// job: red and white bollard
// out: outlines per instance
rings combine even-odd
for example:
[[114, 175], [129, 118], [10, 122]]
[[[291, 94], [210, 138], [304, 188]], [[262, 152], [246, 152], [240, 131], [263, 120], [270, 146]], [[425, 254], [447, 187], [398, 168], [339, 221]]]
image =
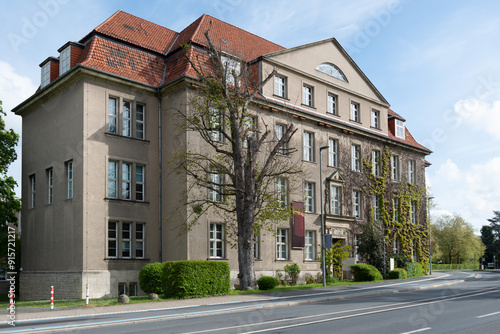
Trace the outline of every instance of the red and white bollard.
[[86, 306], [90, 305], [89, 304], [89, 285], [87, 281], [86, 286]]
[[51, 286], [51, 310], [55, 309], [54, 308], [54, 288], [55, 287]]

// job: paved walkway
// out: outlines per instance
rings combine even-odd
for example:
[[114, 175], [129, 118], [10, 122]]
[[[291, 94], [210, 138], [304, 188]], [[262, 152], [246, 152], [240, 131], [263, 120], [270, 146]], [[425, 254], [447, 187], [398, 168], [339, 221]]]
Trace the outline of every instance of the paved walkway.
[[[212, 305], [267, 300], [271, 300], [300, 295], [315, 294], [323, 292], [365, 290], [365, 288], [389, 285], [397, 283], [416, 282], [425, 280], [434, 279], [435, 283], [432, 287], [439, 286], [441, 284], [451, 284], [448, 282], [439, 280], [446, 274], [434, 271], [432, 275], [404, 280], [390, 280], [382, 282], [368, 283], [357, 285], [339, 286], [279, 292], [236, 295], [218, 296], [212, 297], [162, 301], [110, 306], [92, 307], [93, 306], [86, 307], [58, 308], [56, 299], [54, 310], [50, 310], [50, 307], [45, 308], [27, 309], [16, 309], [16, 321], [37, 320], [43, 319], [101, 315], [116, 313], [122, 313], [152, 310], [175, 309], [208, 305]], [[378, 292], [377, 294], [394, 292], [394, 290], [385, 290], [382, 292]], [[406, 288], [406, 290], [421, 289], [416, 286], [413, 288]], [[373, 289], [372, 292], [365, 292], [373, 294]]]

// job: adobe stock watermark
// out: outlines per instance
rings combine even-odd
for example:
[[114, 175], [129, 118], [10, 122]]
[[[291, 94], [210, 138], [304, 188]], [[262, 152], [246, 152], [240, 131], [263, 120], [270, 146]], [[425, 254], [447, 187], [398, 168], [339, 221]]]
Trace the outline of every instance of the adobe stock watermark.
[[48, 24], [51, 18], [55, 17], [60, 12], [60, 6], [68, 3], [68, 0], [38, 0], [39, 10], [28, 16], [24, 16], [21, 20], [20, 30], [17, 32], [9, 32], [7, 36], [11, 46], [15, 52], [18, 52], [21, 45], [26, 44], [31, 40], [36, 37], [40, 30]]
[[402, 12], [404, 8], [403, 4], [413, 1], [411, 0], [390, 0], [387, 4], [384, 9], [379, 10], [372, 12], [372, 19], [365, 23], [362, 28], [357, 31], [353, 36], [352, 43], [345, 44], [344, 47], [349, 54], [359, 53], [362, 49], [368, 46], [374, 38], [375, 38], [381, 33], [383, 29], [390, 25], [394, 16], [398, 15]]
[[443, 113], [442, 118], [445, 124], [441, 127], [437, 127], [432, 130], [430, 138], [421, 141], [421, 144], [434, 152], [437, 146], [444, 143], [448, 140], [448, 133], [458, 129], [462, 122], [474, 114], [478, 106], [487, 96], [500, 95], [500, 81], [495, 81], [492, 74], [491, 74], [486, 77], [482, 76], [478, 77], [478, 82], [474, 90], [474, 95], [461, 100], [467, 101], [461, 105], [460, 112], [456, 111], [455, 107], [449, 108]]

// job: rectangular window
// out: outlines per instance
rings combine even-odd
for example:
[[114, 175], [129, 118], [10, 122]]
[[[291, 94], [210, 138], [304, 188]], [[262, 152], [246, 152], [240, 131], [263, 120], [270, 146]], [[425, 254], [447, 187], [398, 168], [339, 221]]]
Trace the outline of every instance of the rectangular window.
[[412, 200], [410, 204], [411, 204], [410, 209], [410, 215], [411, 221], [414, 225], [416, 222], [416, 202]]
[[361, 216], [361, 205], [360, 192], [358, 191], [353, 191], [353, 197], [352, 201], [353, 205], [352, 212], [353, 210], [353, 216], [357, 218], [360, 218]]
[[[285, 125], [281, 124], [276, 124], [275, 128], [275, 132], [277, 140], [278, 141], [282, 139], [284, 134], [285, 134], [286, 129]], [[285, 155], [287, 154], [287, 143], [283, 143], [279, 148], [278, 153]]]
[[328, 149], [329, 156], [328, 165], [332, 167], [337, 167], [338, 157], [337, 155], [338, 141], [335, 139], [330, 138], [329, 141], [329, 151]]
[[286, 79], [283, 77], [279, 76], [275, 76], [275, 79], [274, 84], [275, 82], [274, 90], [274, 94], [277, 96], [284, 98], [286, 98]]
[[350, 111], [350, 120], [357, 122], [360, 122], [360, 108], [358, 103], [355, 103], [351, 102]]
[[373, 216], [376, 221], [380, 220], [380, 196], [376, 194], [374, 194], [372, 198], [372, 202]]
[[373, 175], [378, 176], [380, 176], [381, 167], [380, 156], [380, 151], [378, 151], [374, 150], [373, 152], [372, 150], [372, 171]]
[[315, 240], [314, 235], [315, 237], [315, 232], [313, 231], [306, 231], [305, 234], [305, 249], [304, 247], [305, 255], [305, 260], [315, 260]]
[[334, 186], [332, 185], [330, 189], [331, 189], [330, 198], [331, 196], [331, 214], [336, 215], [340, 215], [340, 187], [338, 186]]
[[371, 125], [373, 128], [380, 129], [380, 112], [376, 110], [372, 110], [371, 115]]
[[278, 177], [276, 180], [276, 186], [277, 200], [281, 208], [286, 208], [288, 204], [287, 197], [287, 180], [284, 178]]
[[222, 224], [211, 223], [210, 226], [210, 255], [209, 253], [210, 258], [224, 258], [224, 229]]
[[352, 160], [352, 170], [355, 171], [359, 172], [360, 170], [361, 162], [360, 164], [361, 159], [360, 150], [360, 146], [358, 145], [352, 145], [352, 150], [351, 154]]
[[113, 134], [117, 134], [118, 132], [118, 126], [117, 128], [118, 122], [118, 121], [117, 99], [113, 98], [109, 98], [108, 101], [108, 132]]
[[73, 163], [72, 161], [68, 161], [66, 164], [67, 180], [67, 198], [69, 199], [73, 198]]
[[308, 182], [307, 181], [304, 185], [304, 204], [305, 212], [313, 213], [315, 208], [314, 207], [314, 183]]
[[393, 221], [399, 222], [399, 198], [393, 198]]
[[41, 89], [50, 83], [50, 74], [51, 61], [48, 61], [46, 64], [45, 63], [41, 69]]
[[334, 115], [338, 115], [337, 108], [337, 95], [331, 94], [329, 92], [328, 97], [327, 105], [328, 104], [327, 112]]
[[287, 260], [288, 258], [288, 229], [278, 229], [277, 234], [276, 245], [277, 243], [277, 259], [280, 260]]
[[108, 257], [113, 258], [117, 257], [117, 222], [108, 222]]
[[47, 176], [48, 194], [47, 204], [52, 204], [53, 202], [53, 169], [51, 168], [47, 170]]
[[125, 136], [130, 137], [131, 135], [131, 102], [127, 101], [123, 101], [122, 120], [122, 135]]
[[145, 224], [141, 223], [136, 223], [135, 226], [135, 257], [138, 258], [144, 258], [144, 248]]
[[61, 75], [68, 71], [70, 68], [70, 51], [71, 47], [67, 47], [67, 48], [63, 50], [60, 54], [60, 59], [59, 68], [60, 72], [59, 75]]
[[393, 155], [391, 157], [391, 179], [394, 180], [399, 180], [399, 158], [400, 157]]
[[313, 105], [313, 88], [310, 86], [304, 85], [303, 88], [303, 101], [302, 103], [307, 106], [312, 107]]
[[135, 190], [135, 199], [138, 201], [144, 201], [144, 166], [140, 165], [136, 165]]
[[303, 160], [313, 162], [314, 160], [313, 152], [314, 148], [314, 138], [313, 133], [305, 131], [303, 135]]
[[35, 207], [36, 183], [36, 179], [35, 175], [31, 175], [29, 178], [30, 183], [30, 187], [31, 199], [30, 207], [33, 208]]
[[130, 258], [131, 256], [131, 223], [122, 223], [121, 240], [121, 254], [123, 258]]
[[213, 170], [209, 175], [209, 200], [213, 202], [222, 202], [223, 196], [222, 197], [223, 179], [222, 174], [215, 170]]
[[408, 182], [412, 184], [415, 184], [415, 161], [413, 160], [409, 160], [408, 163]]
[[127, 163], [122, 163], [122, 171], [121, 176], [122, 174], [121, 185], [121, 191], [122, 197], [120, 198], [130, 200], [131, 198], [131, 164]]
[[136, 107], [135, 119], [136, 129], [136, 138], [139, 139], [145, 139], [144, 130], [144, 124], [145, 106], [142, 104], [137, 104]]
[[405, 139], [405, 133], [404, 122], [396, 119], [395, 122], [395, 127], [396, 137], [401, 139]]

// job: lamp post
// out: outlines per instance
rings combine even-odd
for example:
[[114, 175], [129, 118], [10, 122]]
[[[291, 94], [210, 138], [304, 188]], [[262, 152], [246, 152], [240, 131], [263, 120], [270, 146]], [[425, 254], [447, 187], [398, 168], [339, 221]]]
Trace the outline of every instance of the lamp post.
[[322, 273], [323, 287], [327, 286], [326, 285], [326, 279], [325, 272], [326, 274], [325, 253], [325, 227], [324, 214], [323, 209], [324, 211], [323, 200], [323, 191], [322, 186], [323, 182], [322, 175], [322, 151], [325, 149], [329, 148], [329, 146], [322, 146], [319, 150], [320, 173], [320, 196], [321, 218], [321, 231], [322, 245], [321, 249], [322, 263], [322, 269], [323, 275]]
[[435, 197], [429, 196], [427, 198], [427, 217], [429, 236], [429, 259], [429, 274], [432, 275], [432, 258], [431, 239], [431, 229], [429, 212], [430, 212], [429, 208], [430, 204], [430, 200], [431, 200]]

